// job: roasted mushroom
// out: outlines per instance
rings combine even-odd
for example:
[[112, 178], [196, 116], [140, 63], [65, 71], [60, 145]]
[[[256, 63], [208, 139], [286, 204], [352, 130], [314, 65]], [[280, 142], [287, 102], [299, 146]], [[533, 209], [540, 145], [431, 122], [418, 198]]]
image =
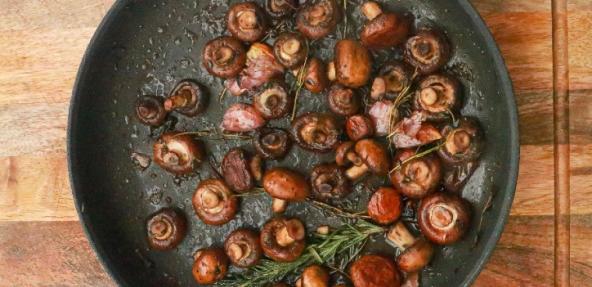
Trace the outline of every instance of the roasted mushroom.
[[451, 54], [449, 43], [445, 36], [441, 33], [435, 30], [421, 29], [416, 35], [408, 39], [405, 45], [405, 50], [404, 52], [406, 61], [416, 68], [419, 73], [423, 75], [430, 74], [440, 69], [449, 61]]
[[411, 273], [420, 271], [424, 267], [431, 261], [434, 251], [431, 243], [422, 238], [415, 238], [407, 229], [403, 222], [400, 221], [390, 229], [387, 234], [387, 241], [399, 248], [401, 252], [396, 261], [400, 270]]
[[166, 109], [165, 111], [162, 97], [159, 97], [151, 95], [146, 95], [139, 98], [136, 102], [136, 108], [135, 106], [136, 115], [140, 122], [146, 125], [153, 126], [158, 126], [162, 125], [167, 115]]
[[455, 112], [460, 107], [460, 83], [454, 78], [445, 74], [435, 74], [424, 78], [419, 84], [419, 88], [415, 95], [414, 104], [415, 108], [425, 113], [429, 120], [439, 120], [448, 119], [450, 114]]
[[245, 66], [246, 62], [246, 51], [242, 43], [234, 37], [222, 36], [209, 41], [204, 48], [202, 54], [202, 62], [209, 73], [215, 76], [223, 78], [231, 78], [237, 76]]
[[442, 138], [440, 131], [430, 123], [425, 121], [423, 112], [415, 112], [409, 117], [404, 118], [395, 125], [393, 132], [390, 134], [392, 143], [398, 148], [408, 148], [420, 146], [428, 144], [438, 140]]
[[267, 222], [262, 229], [260, 237], [261, 246], [265, 255], [275, 261], [282, 262], [291, 262], [299, 258], [305, 249], [305, 228], [302, 222], [297, 219], [291, 219], [280, 217], [276, 217]]
[[478, 161], [469, 161], [456, 164], [447, 164], [444, 166], [444, 170], [442, 178], [443, 184], [447, 191], [455, 193], [459, 193], [465, 184], [478, 166]]
[[400, 217], [402, 210], [402, 201], [401, 196], [395, 189], [388, 187], [381, 187], [373, 194], [368, 204], [368, 214], [373, 220], [379, 224], [385, 225], [390, 224], [394, 222]]
[[330, 34], [335, 30], [337, 25], [342, 19], [342, 9], [336, 0], [316, 0], [312, 1], [308, 1], [307, 5], [300, 9], [296, 17], [296, 21], [297, 29], [306, 37], [313, 40], [322, 38]]
[[201, 149], [190, 135], [176, 132], [166, 132], [153, 144], [153, 160], [161, 167], [169, 172], [178, 175], [185, 175], [190, 173], [203, 162], [204, 155]]
[[456, 125], [449, 125], [443, 128], [442, 133], [444, 137], [445, 141], [438, 153], [443, 161], [448, 164], [459, 164], [477, 160], [482, 152], [482, 147], [483, 143], [482, 138], [482, 132], [477, 120], [473, 119], [474, 118], [462, 117]]
[[197, 283], [206, 285], [213, 284], [224, 278], [228, 270], [228, 259], [223, 250], [219, 248], [208, 248], [197, 251], [192, 270], [193, 276]]
[[[274, 44], [274, 54], [278, 62], [288, 69], [293, 69], [302, 65], [304, 62], [308, 54], [308, 46], [305, 38], [301, 34], [288, 32], [284, 32], [278, 36]], [[290, 1], [288, 0], [267, 0], [270, 1]]]
[[358, 158], [356, 154], [355, 153], [354, 146], [355, 148], [355, 142], [351, 141], [345, 141], [347, 142], [342, 142], [336, 149], [336, 164], [341, 167], [347, 167], [351, 166], [354, 162], [358, 160]]
[[404, 42], [407, 38], [409, 32], [411, 21], [403, 16], [395, 13], [383, 12], [378, 3], [372, 1], [368, 1], [362, 5], [361, 9], [363, 14], [370, 20], [364, 25], [360, 34], [360, 40], [365, 46], [371, 49], [382, 49], [396, 46]]
[[171, 208], [164, 208], [153, 214], [152, 214], [147, 222], [147, 235], [149, 246], [155, 250], [169, 250], [178, 246], [185, 236], [187, 232], [187, 221], [184, 215], [176, 210]]
[[382, 256], [376, 255], [363, 255], [355, 261], [352, 264], [349, 269], [349, 275], [355, 287], [400, 287], [400, 275], [394, 262]]
[[249, 229], [242, 228], [234, 231], [229, 235], [225, 242], [224, 247], [225, 252], [232, 264], [238, 267], [247, 268], [256, 265], [262, 256], [262, 249], [260, 243], [258, 232], [253, 231]]
[[292, 136], [296, 143], [303, 148], [311, 151], [323, 153], [331, 151], [334, 148], [339, 144], [339, 137], [342, 132], [342, 128], [338, 123], [334, 117], [328, 114], [318, 113], [307, 113], [300, 116], [293, 121], [291, 129]]
[[285, 17], [290, 15], [297, 10], [299, 5], [299, 1], [295, 0], [266, 0], [266, 10], [270, 16], [277, 19]]
[[227, 185], [234, 191], [240, 193], [250, 191], [254, 186], [256, 180], [254, 175], [252, 174], [251, 161], [251, 157], [242, 149], [238, 148], [234, 148], [227, 153], [223, 159], [221, 166], [222, 174]]
[[301, 276], [296, 282], [295, 287], [329, 287], [329, 279], [330, 279], [328, 271], [324, 268], [318, 265], [310, 265], [304, 269]]
[[372, 120], [374, 124], [374, 130], [376, 136], [384, 136], [389, 135], [394, 127], [393, 113], [394, 111], [394, 105], [391, 101], [387, 100], [381, 100], [374, 103], [369, 109], [368, 114]]
[[267, 129], [263, 129], [262, 131], [258, 132], [253, 141], [257, 153], [265, 159], [280, 159], [284, 157], [288, 152], [291, 145], [291, 141], [289, 136], [287, 132], [281, 129], [275, 128], [271, 128]]
[[256, 42], [264, 37], [269, 27], [265, 12], [259, 5], [254, 2], [244, 2], [240, 3], [236, 3], [231, 6], [226, 16], [227, 26], [230, 33], [235, 37], [246, 42]]
[[357, 141], [365, 138], [369, 138], [373, 136], [374, 132], [374, 125], [371, 119], [365, 115], [360, 114], [349, 117], [346, 121], [345, 127], [347, 136], [353, 141]]
[[343, 86], [339, 84], [335, 84], [331, 86], [328, 95], [328, 102], [330, 110], [335, 113], [339, 115], [346, 116], [350, 116], [356, 114], [360, 109], [362, 104], [359, 96], [351, 89]]
[[248, 132], [256, 130], [260, 128], [265, 125], [266, 121], [263, 117], [260, 112], [256, 110], [253, 106], [246, 104], [242, 103], [234, 104], [227, 109], [223, 117], [221, 127], [224, 131], [233, 132]]
[[310, 193], [310, 188], [304, 176], [289, 169], [278, 167], [268, 170], [263, 177], [263, 189], [273, 198], [289, 201], [304, 201]]
[[375, 102], [386, 97], [387, 99], [391, 100], [395, 99], [398, 95], [406, 89], [409, 88], [412, 83], [413, 71], [408, 65], [402, 62], [396, 61], [382, 67], [379, 73], [379, 76], [375, 78], [372, 87], [370, 96]]
[[351, 193], [351, 184], [348, 178], [346, 177], [344, 169], [340, 168], [337, 164], [331, 163], [319, 164], [314, 167], [311, 173], [310, 182], [314, 196], [321, 201], [326, 201], [332, 199], [340, 199], [345, 197]]
[[343, 39], [338, 42], [335, 47], [334, 59], [336, 75], [336, 80], [342, 85], [353, 88], [358, 88], [364, 86], [369, 80], [372, 69], [371, 66], [372, 62], [368, 50], [355, 40], [347, 39]]
[[277, 81], [283, 79], [284, 73], [284, 68], [276, 59], [273, 53], [273, 48], [265, 43], [253, 43], [250, 47], [247, 53], [246, 67], [240, 72], [239, 77], [225, 81], [224, 85], [233, 96], [240, 96], [249, 91], [253, 91], [272, 81]]
[[416, 154], [415, 149], [405, 149], [398, 152], [394, 162], [395, 169], [390, 174], [390, 179], [394, 187], [405, 196], [412, 198], [418, 199], [422, 198], [436, 190], [441, 178], [441, 165], [439, 159], [432, 154], [410, 160], [407, 160]]
[[275, 82], [270, 84], [253, 97], [253, 105], [265, 119], [277, 119], [286, 115], [291, 109], [293, 103], [293, 99], [288, 92], [284, 85]]
[[[329, 85], [329, 81], [327, 77], [326, 66], [320, 59], [314, 57], [309, 59], [306, 63], [304, 70], [300, 69], [294, 71], [295, 77], [302, 77], [303, 84], [306, 89], [313, 93], [320, 93], [326, 89]], [[305, 75], [299, 75], [304, 71]]]
[[424, 198], [418, 208], [418, 222], [421, 232], [432, 242], [441, 245], [445, 245], [454, 243], [461, 239], [468, 229], [470, 225], [470, 208], [468, 203], [458, 196], [448, 193], [435, 193]]
[[164, 105], [165, 110], [169, 112], [174, 110], [184, 115], [191, 117], [195, 116], [205, 110], [207, 103], [207, 96], [203, 86], [192, 80], [183, 80], [174, 88], [169, 97], [165, 100]]
[[346, 171], [346, 175], [350, 180], [354, 181], [360, 178], [369, 172], [378, 175], [387, 175], [390, 166], [388, 154], [384, 147], [373, 139], [363, 139], [355, 143], [354, 147], [345, 153], [344, 158], [348, 160], [346, 161], [342, 159], [339, 151], [336, 155], [336, 160], [338, 163], [342, 162], [351, 162], [353, 165]]
[[238, 210], [238, 200], [226, 184], [221, 179], [206, 179], [208, 180], [201, 181], [193, 195], [192, 202], [194, 209], [199, 218], [205, 223], [209, 225], [222, 225], [233, 219]]

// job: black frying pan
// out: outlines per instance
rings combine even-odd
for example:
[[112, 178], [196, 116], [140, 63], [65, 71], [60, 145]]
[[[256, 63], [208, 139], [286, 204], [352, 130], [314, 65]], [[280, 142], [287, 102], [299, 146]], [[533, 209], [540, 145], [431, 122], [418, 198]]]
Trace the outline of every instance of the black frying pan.
[[[151, 155], [151, 146], [159, 130], [152, 131], [133, 118], [133, 104], [140, 94], [166, 96], [178, 81], [185, 78], [194, 78], [209, 88], [212, 98], [206, 115], [197, 119], [177, 118], [175, 130], [196, 130], [218, 126], [224, 107], [239, 100], [228, 95], [221, 106], [215, 97], [221, 89], [220, 81], [209, 76], [201, 66], [199, 54], [205, 41], [224, 33], [223, 16], [229, 4], [224, 0], [204, 1], [116, 1], [98, 29], [82, 62], [73, 94], [69, 119], [68, 152], [72, 187], [80, 217], [90, 240], [102, 262], [115, 281], [124, 286], [196, 286], [191, 276], [192, 254], [199, 248], [219, 244], [229, 232], [241, 226], [259, 227], [270, 216], [269, 205], [264, 197], [244, 199], [239, 217], [225, 226], [215, 228], [206, 226], [195, 217], [190, 202], [193, 191], [200, 179], [215, 176], [206, 164], [190, 179], [176, 179], [153, 164], [142, 172], [129, 157], [134, 152]], [[462, 112], [479, 118], [486, 132], [487, 148], [479, 167], [463, 190], [463, 197], [473, 203], [475, 213], [472, 230], [463, 241], [438, 251], [435, 260], [421, 275], [422, 286], [468, 286], [475, 279], [495, 247], [508, 216], [515, 190], [519, 155], [517, 115], [511, 84], [501, 56], [488, 30], [476, 12], [466, 0], [434, 1], [400, 0], [387, 2], [385, 9], [407, 10], [415, 15], [419, 25], [436, 24], [447, 31], [453, 45], [455, 55], [445, 70], [460, 78], [464, 86], [465, 105]], [[184, 210], [190, 220], [190, 232], [179, 248], [171, 252], [149, 252], [145, 238], [145, 220], [148, 215], [164, 206], [174, 206]], [[318, 162], [330, 160], [330, 156], [312, 156], [294, 147], [290, 156], [282, 162], [269, 164], [289, 166], [305, 172]], [[300, 203], [291, 207], [287, 213], [302, 218], [312, 227], [326, 218], [318, 211]], [[231, 141], [206, 141], [208, 153], [218, 161], [229, 148], [239, 146], [251, 148], [249, 142]], [[324, 97], [305, 93], [300, 97], [301, 111], [317, 111], [326, 109]], [[314, 50], [322, 59], [328, 59], [336, 36], [317, 42]], [[356, 30], [361, 20], [358, 10], [350, 5], [350, 25]], [[365, 202], [367, 192], [359, 189], [350, 199], [354, 202]], [[390, 251], [378, 240], [371, 243], [369, 249]], [[273, 125], [285, 126], [289, 123], [285, 120]], [[338, 219], [329, 217], [328, 222], [336, 223]], [[380, 55], [377, 60], [384, 61], [386, 55]], [[377, 180], [370, 185], [381, 185]]]

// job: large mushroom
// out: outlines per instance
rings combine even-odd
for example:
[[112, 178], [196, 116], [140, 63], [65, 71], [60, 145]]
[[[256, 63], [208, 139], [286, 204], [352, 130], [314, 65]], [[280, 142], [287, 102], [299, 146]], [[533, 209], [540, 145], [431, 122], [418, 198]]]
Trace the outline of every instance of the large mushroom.
[[260, 244], [259, 233], [249, 229], [242, 228], [234, 231], [228, 236], [224, 244], [224, 249], [232, 264], [238, 267], [247, 268], [256, 265], [259, 261], [263, 252]]
[[193, 266], [192, 273], [194, 278], [198, 284], [208, 285], [213, 284], [224, 278], [228, 270], [228, 259], [223, 250], [219, 248], [207, 248], [199, 250], [196, 254]]
[[209, 41], [205, 46], [202, 53], [202, 60], [203, 64], [209, 73], [215, 76], [223, 78], [231, 78], [237, 76], [243, 69], [246, 63], [246, 51], [242, 43], [238, 39], [227, 36], [222, 36]]
[[423, 112], [429, 120], [441, 120], [446, 119], [459, 108], [461, 102], [460, 97], [460, 83], [454, 78], [445, 74], [435, 74], [426, 77], [420, 81], [418, 90], [415, 94], [414, 103], [415, 108]]
[[254, 2], [244, 2], [240, 3], [235, 3], [230, 7], [226, 17], [227, 27], [230, 33], [235, 37], [246, 42], [255, 42], [263, 38], [267, 32], [269, 25], [267, 20], [265, 11], [260, 6]]
[[[282, 64], [285, 68], [292, 69], [297, 68], [303, 64], [308, 54], [308, 46], [305, 38], [301, 34], [289, 32], [284, 32], [279, 35], [274, 44], [274, 54], [278, 62]], [[286, 0], [279, 0], [284, 1]]]
[[238, 210], [238, 199], [233, 194], [229, 187], [221, 179], [208, 179], [200, 182], [192, 198], [192, 203], [197, 216], [205, 223], [209, 225], [222, 225], [233, 219]]
[[321, 113], [307, 113], [298, 117], [292, 122], [291, 133], [293, 138], [298, 145], [305, 149], [316, 152], [325, 153], [330, 151], [339, 144], [339, 138], [342, 133], [342, 128], [332, 115]]
[[295, 287], [329, 287], [329, 281], [330, 277], [327, 270], [321, 266], [317, 265], [310, 265], [304, 269], [300, 277], [296, 282]]
[[263, 177], [263, 189], [274, 199], [274, 211], [281, 212], [286, 202], [303, 201], [307, 198], [310, 193], [310, 188], [304, 176], [294, 171], [285, 168], [278, 167], [268, 170]]
[[173, 110], [187, 116], [192, 117], [204, 111], [206, 107], [208, 98], [205, 90], [200, 84], [192, 80], [184, 80], [178, 83], [164, 103], [165, 110], [169, 112]]
[[285, 17], [290, 15], [298, 9], [299, 5], [299, 0], [266, 0], [266, 10], [270, 16], [277, 19]]
[[358, 88], [364, 86], [369, 80], [372, 69], [371, 67], [372, 63], [370, 55], [367, 49], [358, 42], [351, 39], [343, 39], [338, 42], [335, 47], [334, 60], [336, 80], [342, 85], [353, 88]]
[[164, 208], [151, 215], [147, 222], [147, 235], [149, 246], [155, 250], [170, 250], [178, 246], [185, 236], [187, 232], [187, 221], [184, 215], [175, 209], [171, 208]]
[[401, 279], [395, 263], [391, 260], [385, 257], [379, 255], [375, 255], [364, 255], [362, 256], [352, 263], [349, 269], [349, 275], [355, 287], [399, 287]]
[[402, 200], [401, 196], [395, 189], [388, 187], [380, 187], [372, 196], [368, 204], [368, 214], [373, 220], [379, 224], [384, 225], [390, 224], [396, 221], [400, 217], [402, 210]]
[[431, 29], [421, 29], [416, 35], [408, 39], [405, 45], [405, 49], [404, 53], [406, 61], [416, 68], [419, 73], [423, 75], [434, 73], [445, 65], [449, 60], [451, 56], [450, 46], [447, 39], [441, 32]]
[[399, 269], [405, 272], [411, 273], [420, 271], [424, 267], [431, 261], [434, 251], [432, 244], [423, 238], [415, 238], [409, 231], [402, 221], [400, 221], [392, 227], [387, 234], [387, 241], [400, 249], [401, 252], [396, 261]]
[[137, 99], [135, 109], [136, 115], [140, 122], [146, 125], [153, 126], [159, 126], [163, 124], [167, 115], [167, 112], [164, 108], [163, 98], [151, 95], [145, 95]]
[[342, 9], [336, 0], [316, 0], [311, 1], [299, 11], [296, 17], [296, 26], [299, 31], [308, 38], [313, 40], [322, 38], [330, 34], [335, 30], [337, 25], [342, 19]]
[[346, 175], [350, 180], [355, 181], [368, 173], [372, 173], [378, 175], [387, 175], [390, 166], [388, 154], [384, 147], [373, 139], [362, 139], [353, 145], [349, 142], [342, 143], [338, 148], [336, 155], [336, 161], [338, 165], [346, 166], [351, 165], [346, 171]]
[[254, 164], [252, 163], [254, 158], [247, 154], [247, 152], [240, 148], [233, 148], [224, 157], [221, 166], [222, 174], [226, 183], [233, 191], [241, 193], [249, 191], [254, 187], [256, 180], [255, 175], [261, 174], [261, 165]]
[[404, 149], [397, 153], [394, 164], [395, 168], [390, 174], [390, 179], [394, 187], [405, 196], [412, 198], [418, 199], [422, 198], [436, 190], [440, 182], [441, 176], [441, 165], [439, 159], [432, 154], [409, 160], [417, 152], [413, 149]]
[[288, 152], [291, 146], [291, 141], [288, 133], [282, 129], [274, 128], [270, 128], [266, 129], [263, 129], [259, 132], [258, 132], [253, 140], [253, 143], [258, 154], [265, 159], [280, 159], [284, 157]]
[[471, 216], [470, 206], [465, 200], [456, 195], [448, 193], [435, 193], [422, 199], [421, 203], [417, 210], [418, 216], [418, 224], [423, 235], [432, 242], [441, 245], [446, 245], [454, 243], [461, 239], [468, 230], [470, 226]]
[[290, 219], [281, 217], [277, 217], [270, 220], [263, 226], [260, 237], [260, 242], [265, 255], [275, 261], [282, 262], [291, 262], [299, 258], [305, 249], [306, 245], [305, 240], [305, 228], [302, 222], [298, 219]]
[[256, 130], [262, 127], [266, 124], [266, 120], [259, 111], [252, 106], [247, 104], [242, 103], [238, 103], [232, 105], [226, 110], [222, 120], [221, 127], [224, 131], [241, 133], [242, 132], [248, 132]]
[[175, 132], [167, 132], [160, 136], [154, 144], [153, 147], [153, 160], [161, 167], [169, 172], [178, 175], [185, 175], [190, 173], [203, 162], [204, 155], [201, 149], [191, 136], [187, 134]]
[[483, 138], [481, 129], [477, 120], [473, 118], [463, 117], [458, 122], [456, 125], [448, 125], [443, 128], [442, 133], [444, 137], [444, 143], [438, 152], [439, 155], [442, 160], [449, 165], [465, 163], [477, 160], [482, 153]]
[[380, 69], [378, 77], [374, 79], [370, 95], [373, 101], [377, 101], [386, 98], [393, 101], [403, 91], [411, 86], [413, 77], [413, 69], [403, 62], [395, 61], [385, 65]]
[[328, 102], [330, 110], [335, 113], [339, 115], [346, 116], [350, 116], [356, 114], [360, 109], [362, 105], [360, 97], [356, 94], [354, 90], [343, 86], [339, 84], [335, 84], [331, 86], [328, 95]]
[[293, 104], [293, 97], [289, 93], [284, 85], [277, 82], [273, 82], [263, 88], [264, 89], [253, 97], [253, 106], [263, 117], [269, 120], [283, 117], [290, 111]]
[[411, 24], [409, 20], [399, 14], [387, 12], [383, 12], [378, 3], [372, 1], [368, 1], [362, 5], [361, 9], [363, 14], [368, 18], [368, 22], [364, 26], [360, 34], [360, 41], [367, 47], [373, 49], [382, 49], [396, 46], [404, 42], [407, 38]]
[[345, 173], [345, 170], [334, 163], [328, 163], [324, 164], [318, 164], [313, 169], [310, 176], [310, 183], [314, 196], [321, 201], [326, 201], [332, 199], [340, 199], [345, 197], [352, 192], [351, 184]]
[[357, 141], [366, 138], [371, 138], [374, 134], [374, 125], [371, 119], [367, 116], [362, 114], [358, 114], [347, 118], [345, 126], [346, 133], [351, 141]]

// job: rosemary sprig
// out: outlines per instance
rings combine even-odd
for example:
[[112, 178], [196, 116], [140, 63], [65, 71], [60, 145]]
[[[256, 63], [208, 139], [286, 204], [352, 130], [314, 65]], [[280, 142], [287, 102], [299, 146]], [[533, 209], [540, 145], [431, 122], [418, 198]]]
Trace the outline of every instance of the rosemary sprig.
[[254, 188], [247, 192], [234, 194], [233, 196], [236, 197], [244, 197], [257, 196], [261, 195], [266, 194], [266, 193], [262, 187], [254, 187]]
[[227, 87], [224, 87], [224, 88], [220, 93], [218, 97], [218, 100], [221, 105], [222, 103], [227, 91]]
[[307, 72], [306, 70], [306, 66], [308, 61], [309, 56], [307, 55], [305, 59], [303, 64], [299, 70], [296, 76], [296, 89], [294, 95], [294, 100], [292, 113], [291, 118], [291, 120], [294, 120], [297, 111], [298, 99], [300, 95], [300, 93], [304, 84], [304, 79]]
[[332, 205], [316, 200], [310, 200], [308, 201], [312, 203], [312, 206], [322, 210], [327, 210], [340, 217], [352, 219], [370, 219], [370, 216], [369, 216], [364, 213], [355, 213], [341, 209]]
[[251, 140], [252, 138], [251, 136], [238, 134], [230, 134], [217, 131], [219, 130], [213, 129], [205, 129], [207, 130], [194, 131], [178, 133], [174, 137], [185, 135], [191, 135], [197, 137], [206, 137], [217, 136], [220, 138], [208, 138], [211, 140]]
[[348, 16], [347, 10], [347, 6], [348, 0], [343, 0], [343, 8], [344, 22], [344, 26], [343, 30], [342, 39], [346, 39], [347, 37]]
[[390, 174], [402, 168], [402, 166], [416, 159], [418, 159], [426, 156], [436, 151], [441, 148], [444, 144], [444, 142], [441, 142], [436, 145], [428, 149], [414, 155], [402, 161], [396, 166], [392, 169], [390, 170], [389, 174]]
[[417, 77], [418, 73], [417, 69], [416, 69], [410, 80], [409, 84], [399, 93], [393, 102], [393, 106], [389, 112], [389, 133], [387, 137], [388, 138], [392, 137], [395, 133], [394, 128], [399, 119], [399, 110], [400, 106], [410, 100], [413, 94], [411, 91], [413, 84], [414, 79]]

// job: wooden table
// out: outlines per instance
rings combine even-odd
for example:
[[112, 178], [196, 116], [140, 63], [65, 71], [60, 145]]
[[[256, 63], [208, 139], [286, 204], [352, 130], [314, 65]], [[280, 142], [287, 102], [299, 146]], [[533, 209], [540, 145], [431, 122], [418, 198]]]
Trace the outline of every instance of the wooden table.
[[[592, 121], [592, 3], [588, 0], [529, 0], [472, 0], [492, 31], [502, 51], [514, 83], [520, 116], [521, 142], [521, 166], [517, 192], [510, 218], [495, 253], [477, 281], [476, 286], [552, 286], [567, 286], [570, 278], [572, 286], [592, 286]], [[111, 286], [115, 285], [99, 264], [90, 248], [78, 222], [68, 182], [65, 149], [67, 115], [72, 86], [80, 60], [92, 34], [114, 0], [0, 0], [0, 286]], [[566, 116], [566, 110], [571, 113], [571, 123]]]

